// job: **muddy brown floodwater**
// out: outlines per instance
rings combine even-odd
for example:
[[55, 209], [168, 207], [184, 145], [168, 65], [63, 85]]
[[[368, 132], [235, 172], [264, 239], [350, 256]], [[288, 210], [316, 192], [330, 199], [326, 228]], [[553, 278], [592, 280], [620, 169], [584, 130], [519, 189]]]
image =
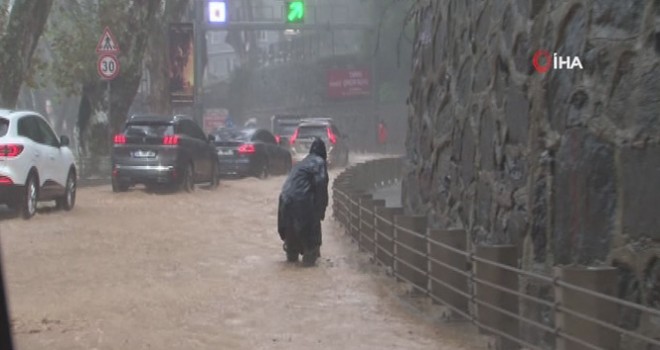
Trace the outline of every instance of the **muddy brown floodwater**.
[[276, 228], [277, 197], [284, 177], [273, 177], [264, 181], [255, 179], [227, 180], [216, 190], [197, 189], [193, 194], [153, 194], [137, 189], [121, 194], [113, 194], [108, 186], [79, 189], [77, 206], [71, 213], [45, 212], [28, 221], [4, 218], [0, 222], [0, 234], [16, 344], [19, 350], [130, 349], [180, 350], [185, 349], [408, 349], [481, 349], [483, 345], [467, 324], [437, 322], [431, 308], [418, 312], [396, 284], [367, 262], [332, 219], [325, 220], [322, 257], [317, 267], [308, 269], [286, 263]]

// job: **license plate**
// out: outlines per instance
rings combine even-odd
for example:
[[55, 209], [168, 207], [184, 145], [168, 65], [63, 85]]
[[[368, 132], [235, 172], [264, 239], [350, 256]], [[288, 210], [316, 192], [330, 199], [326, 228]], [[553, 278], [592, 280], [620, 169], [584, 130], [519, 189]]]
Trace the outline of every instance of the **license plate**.
[[233, 155], [233, 151], [231, 150], [218, 150], [218, 155], [224, 156], [229, 155]]
[[151, 158], [156, 156], [156, 153], [153, 151], [140, 151], [142, 150], [133, 152], [133, 157], [138, 158]]

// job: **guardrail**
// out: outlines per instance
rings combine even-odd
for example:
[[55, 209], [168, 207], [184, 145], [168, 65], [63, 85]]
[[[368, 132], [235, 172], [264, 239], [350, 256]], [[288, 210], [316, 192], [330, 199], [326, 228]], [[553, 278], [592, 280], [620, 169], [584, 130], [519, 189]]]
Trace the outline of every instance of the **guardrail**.
[[[518, 268], [518, 247], [511, 245], [473, 245], [465, 230], [434, 230], [427, 228], [427, 217], [404, 215], [403, 208], [387, 208], [383, 200], [375, 200], [370, 193], [375, 187], [400, 179], [402, 159], [393, 158], [370, 161], [352, 166], [337, 177], [333, 185], [333, 216], [359, 245], [359, 249], [372, 255], [374, 259], [400, 281], [406, 282], [420, 295], [426, 296], [446, 307], [453, 316], [472, 322], [483, 333], [494, 336], [498, 349], [544, 349], [579, 350], [660, 349], [660, 310], [631, 302], [616, 297], [618, 272], [615, 267], [555, 267], [552, 275], [545, 275]], [[534, 285], [543, 285], [551, 291], [548, 299], [526, 293], [522, 286], [533, 281]], [[634, 330], [623, 328], [620, 314], [637, 314], [640, 326]], [[521, 310], [534, 308], [548, 317], [531, 317]]]

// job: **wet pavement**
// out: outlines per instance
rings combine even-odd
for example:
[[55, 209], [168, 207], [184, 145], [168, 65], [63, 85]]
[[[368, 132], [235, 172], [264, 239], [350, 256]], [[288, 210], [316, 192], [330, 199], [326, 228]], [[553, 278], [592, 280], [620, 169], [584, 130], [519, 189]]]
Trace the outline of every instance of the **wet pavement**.
[[332, 220], [324, 221], [324, 245], [318, 267], [306, 269], [287, 262], [276, 229], [277, 196], [285, 177], [273, 177], [267, 180], [249, 179], [224, 181], [217, 190], [198, 189], [194, 194], [154, 194], [137, 189], [121, 194], [113, 194], [109, 186], [80, 189], [77, 206], [71, 213], [44, 210], [29, 222], [4, 216], [0, 221], [0, 234], [17, 348], [34, 350], [115, 349], [290, 349], [483, 349], [483, 344], [472, 327], [463, 323], [444, 323], [438, 320], [440, 309], [424, 300], [405, 297], [405, 288], [384, 275], [362, 255]]

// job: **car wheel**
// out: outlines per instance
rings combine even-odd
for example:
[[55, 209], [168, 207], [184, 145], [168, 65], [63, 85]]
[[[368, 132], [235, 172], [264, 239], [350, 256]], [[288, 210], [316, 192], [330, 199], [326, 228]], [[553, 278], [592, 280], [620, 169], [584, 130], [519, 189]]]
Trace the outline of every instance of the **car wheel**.
[[112, 190], [114, 193], [125, 192], [128, 190], [129, 186], [128, 184], [122, 182], [115, 178], [113, 178], [112, 181]]
[[37, 204], [38, 198], [38, 188], [37, 177], [34, 173], [30, 173], [26, 182], [23, 195], [21, 199], [21, 206], [20, 204], [21, 215], [25, 220], [32, 218], [36, 213]]
[[68, 211], [74, 208], [76, 197], [76, 176], [74, 171], [70, 171], [68, 175], [66, 184], [65, 193], [62, 197], [56, 199], [56, 204], [58, 208]]
[[261, 166], [258, 172], [257, 177], [261, 179], [266, 179], [269, 177], [270, 173], [268, 162], [264, 161]]
[[183, 178], [181, 180], [180, 188], [184, 191], [189, 193], [194, 191], [194, 187], [193, 168], [192, 164], [188, 164], [185, 169], [183, 174]]

